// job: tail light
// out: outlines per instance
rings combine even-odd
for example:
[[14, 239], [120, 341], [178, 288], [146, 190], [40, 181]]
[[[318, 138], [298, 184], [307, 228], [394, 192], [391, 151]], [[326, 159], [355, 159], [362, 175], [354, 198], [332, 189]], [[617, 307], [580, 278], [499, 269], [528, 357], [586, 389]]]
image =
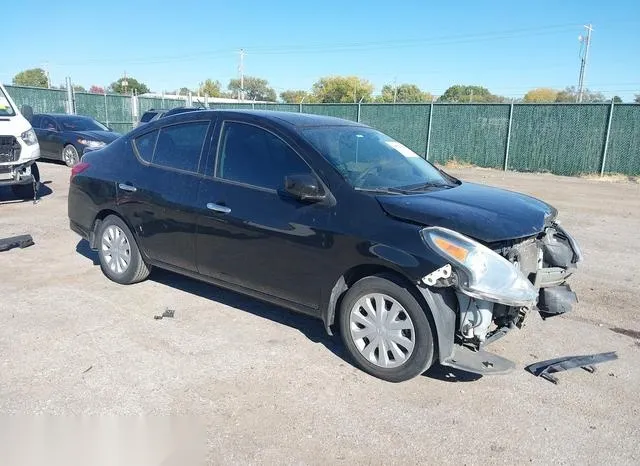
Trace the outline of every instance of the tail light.
[[87, 170], [90, 166], [90, 164], [85, 162], [79, 162], [73, 166], [71, 170], [70, 180], [71, 180], [77, 175]]

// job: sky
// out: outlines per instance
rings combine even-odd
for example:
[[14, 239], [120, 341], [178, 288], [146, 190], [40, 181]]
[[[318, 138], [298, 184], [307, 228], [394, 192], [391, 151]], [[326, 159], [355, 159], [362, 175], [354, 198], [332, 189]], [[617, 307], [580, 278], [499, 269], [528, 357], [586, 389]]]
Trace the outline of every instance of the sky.
[[68, 75], [74, 84], [106, 86], [126, 74], [147, 84], [155, 92], [172, 91], [181, 87], [195, 88], [206, 79], [219, 80], [225, 88], [229, 80], [238, 76], [239, 49], [245, 49], [244, 74], [265, 78], [278, 93], [288, 89], [309, 89], [319, 77], [333, 75], [356, 75], [372, 82], [378, 93], [384, 84], [414, 83], [437, 97], [453, 84], [482, 85], [495, 94], [516, 98], [535, 87], [561, 88], [577, 84], [580, 64], [580, 34], [584, 34], [583, 24], [594, 24], [586, 76], [586, 87], [612, 97], [618, 95], [630, 102], [640, 89], [640, 0], [528, 1], [393, 1], [279, 0], [257, 1], [182, 0], [178, 2], [138, 0], [76, 1], [21, 0], [2, 3], [0, 17], [15, 23], [0, 38], [0, 82], [9, 83], [20, 70], [37, 67], [48, 68], [53, 84], [62, 84]]

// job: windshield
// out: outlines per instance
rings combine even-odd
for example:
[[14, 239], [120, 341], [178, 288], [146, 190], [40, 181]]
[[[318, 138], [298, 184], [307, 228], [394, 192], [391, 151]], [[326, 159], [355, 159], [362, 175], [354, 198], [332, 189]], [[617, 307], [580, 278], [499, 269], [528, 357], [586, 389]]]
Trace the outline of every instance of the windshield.
[[58, 119], [63, 130], [68, 131], [110, 131], [108, 127], [90, 118], [84, 117], [66, 117]]
[[0, 88], [0, 117], [5, 116], [15, 116], [15, 112], [11, 105], [2, 88]]
[[303, 133], [306, 138], [349, 182], [355, 189], [407, 189], [411, 190], [437, 186], [450, 186], [451, 182], [429, 163], [404, 145], [380, 132], [369, 128], [346, 126], [336, 126], [334, 127], [320, 127], [304, 129]]

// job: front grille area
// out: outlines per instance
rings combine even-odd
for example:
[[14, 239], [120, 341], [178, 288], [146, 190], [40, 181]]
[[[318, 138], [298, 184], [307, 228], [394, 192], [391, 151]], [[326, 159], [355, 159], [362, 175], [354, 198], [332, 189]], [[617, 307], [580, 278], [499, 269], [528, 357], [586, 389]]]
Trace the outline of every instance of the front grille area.
[[14, 136], [0, 136], [0, 163], [12, 162], [16, 161], [20, 158], [21, 148], [17, 140]]

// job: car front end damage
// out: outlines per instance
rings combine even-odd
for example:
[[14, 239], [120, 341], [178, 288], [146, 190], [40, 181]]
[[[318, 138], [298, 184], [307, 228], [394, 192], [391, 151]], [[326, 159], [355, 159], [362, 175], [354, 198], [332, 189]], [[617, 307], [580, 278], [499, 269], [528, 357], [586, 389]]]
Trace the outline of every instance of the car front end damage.
[[560, 224], [550, 220], [539, 234], [525, 238], [482, 244], [451, 230], [437, 227], [425, 228], [422, 232], [423, 238], [430, 247], [449, 262], [445, 265], [422, 278], [418, 286], [434, 316], [437, 337], [440, 363], [472, 372], [483, 374], [508, 372], [514, 366], [512, 362], [484, 350], [487, 346], [513, 329], [521, 328], [526, 317], [531, 311], [538, 311], [543, 319], [569, 312], [578, 299], [567, 282], [582, 259], [582, 254], [576, 242]]

